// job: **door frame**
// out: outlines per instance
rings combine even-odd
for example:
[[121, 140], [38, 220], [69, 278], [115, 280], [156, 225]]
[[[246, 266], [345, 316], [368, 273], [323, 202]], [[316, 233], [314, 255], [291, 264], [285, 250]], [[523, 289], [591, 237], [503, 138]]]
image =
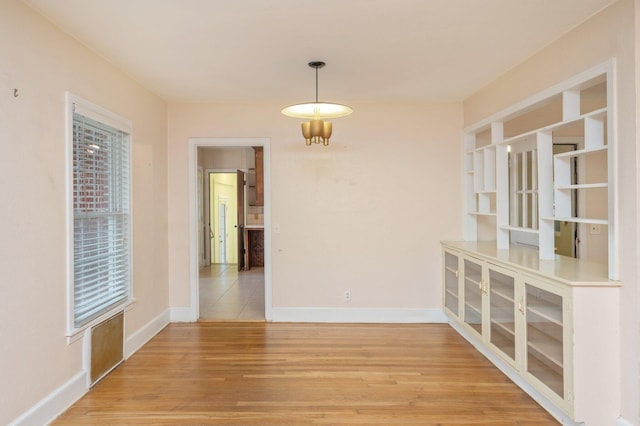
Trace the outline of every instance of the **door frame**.
[[262, 146], [264, 158], [264, 251], [265, 318], [267, 322], [272, 320], [272, 285], [271, 250], [271, 203], [270, 138], [189, 138], [188, 143], [189, 227], [190, 299], [190, 316], [195, 322], [199, 317], [199, 287], [198, 230], [197, 187], [198, 147], [245, 147]]

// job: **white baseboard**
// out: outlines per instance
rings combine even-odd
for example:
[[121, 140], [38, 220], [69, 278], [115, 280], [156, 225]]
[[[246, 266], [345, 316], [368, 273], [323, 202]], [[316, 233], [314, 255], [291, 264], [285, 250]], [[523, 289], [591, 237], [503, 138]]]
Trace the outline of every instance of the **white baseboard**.
[[170, 308], [170, 322], [194, 322], [198, 320], [197, 316], [195, 312], [192, 308], [186, 307], [180, 307], [176, 308]]
[[552, 416], [563, 425], [570, 426], [574, 426], [583, 425], [583, 423], [576, 423], [553, 403], [546, 397], [532, 386], [523, 378], [510, 366], [504, 361], [493, 353], [466, 330], [454, 321], [449, 321], [451, 326], [463, 337], [491, 362], [503, 373], [540, 405]]
[[[67, 382], [51, 393], [33, 406], [19, 417], [9, 424], [12, 426], [32, 426], [48, 424], [84, 395], [88, 390], [88, 376], [86, 371], [81, 371]], [[132, 355], [154, 336], [164, 328], [170, 321], [171, 313], [169, 308], [142, 327], [125, 340], [125, 359]]]
[[448, 320], [442, 309], [386, 309], [364, 308], [274, 308], [272, 310], [272, 322], [309, 322], [350, 323], [446, 323]]
[[145, 344], [165, 327], [170, 323], [170, 310], [167, 309], [138, 330], [125, 340], [124, 358], [127, 359], [137, 351]]
[[77, 374], [63, 385], [33, 406], [20, 416], [9, 424], [11, 426], [32, 426], [48, 424], [84, 395], [87, 391], [86, 382], [87, 384], [87, 374], [83, 371]]

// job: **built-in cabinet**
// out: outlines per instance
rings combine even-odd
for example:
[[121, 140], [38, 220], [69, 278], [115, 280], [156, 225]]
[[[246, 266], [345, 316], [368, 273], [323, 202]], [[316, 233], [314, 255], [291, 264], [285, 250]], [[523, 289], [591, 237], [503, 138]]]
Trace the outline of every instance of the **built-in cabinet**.
[[463, 134], [464, 242], [443, 242], [443, 307], [453, 326], [562, 423], [585, 422], [589, 425], [614, 424], [620, 410], [615, 404], [618, 388], [619, 370], [618, 301], [619, 293], [617, 248], [615, 164], [614, 61], [609, 61], [531, 97], [466, 129]]
[[[599, 389], [601, 393], [616, 392], [616, 371], [610, 367], [615, 362], [607, 352], [617, 342], [610, 330], [615, 330], [617, 302], [619, 283], [608, 279], [606, 265], [589, 263], [570, 258], [551, 260], [541, 260], [535, 247], [515, 246], [505, 250], [498, 249], [496, 242], [443, 242], [443, 306], [453, 325], [474, 343], [510, 372], [512, 378], [523, 380], [546, 404], [574, 421], [594, 420], [593, 410], [616, 410], [601, 400], [592, 400], [593, 389]], [[601, 322], [598, 327], [593, 328], [594, 318]]]

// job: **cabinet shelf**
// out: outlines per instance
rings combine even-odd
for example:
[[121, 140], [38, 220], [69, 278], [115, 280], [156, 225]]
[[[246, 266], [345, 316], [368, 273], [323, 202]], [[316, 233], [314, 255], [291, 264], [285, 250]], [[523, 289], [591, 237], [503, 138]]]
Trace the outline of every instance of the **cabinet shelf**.
[[445, 266], [445, 269], [450, 272], [456, 275], [456, 278], [458, 275], [458, 270], [454, 268], [449, 266]]
[[527, 311], [536, 315], [542, 319], [562, 327], [562, 311], [554, 307], [538, 306], [527, 306]]
[[458, 295], [456, 293], [449, 289], [446, 289], [446, 293], [452, 297], [456, 300], [458, 299]]
[[558, 395], [558, 396], [563, 397], [564, 392], [563, 379], [563, 371], [556, 371], [534, 356], [529, 357], [528, 372], [539, 381]]
[[[528, 348], [534, 350], [537, 354], [536, 358], [551, 367], [562, 369], [563, 365], [562, 356], [563, 358], [562, 342], [550, 341], [547, 335], [531, 328], [528, 328], [527, 332], [528, 334], [527, 344]], [[532, 334], [534, 335], [532, 339]]]
[[467, 281], [473, 284], [474, 284], [475, 287], [479, 288], [481, 284], [481, 281], [468, 276], [465, 276], [465, 281]]
[[479, 316], [477, 317], [481, 317], [482, 311], [481, 313], [481, 309], [470, 302], [469, 301], [465, 301], [465, 307], [472, 311], [473, 312]]
[[513, 305], [514, 301], [513, 297], [512, 297], [492, 288], [491, 291], [491, 296], [496, 295], [505, 300], [512, 303]]
[[500, 322], [493, 320], [491, 320], [492, 327], [493, 326], [495, 326], [505, 333], [515, 338], [515, 333], [514, 324], [512, 323], [508, 323]]

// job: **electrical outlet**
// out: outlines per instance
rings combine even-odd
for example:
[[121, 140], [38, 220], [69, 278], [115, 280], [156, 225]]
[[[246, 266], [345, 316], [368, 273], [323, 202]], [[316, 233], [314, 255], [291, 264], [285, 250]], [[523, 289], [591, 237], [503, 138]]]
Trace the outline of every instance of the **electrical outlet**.
[[344, 301], [351, 301], [351, 291], [348, 289], [347, 288], [344, 292]]
[[590, 234], [594, 235], [598, 235], [601, 233], [601, 229], [600, 224], [590, 224]]

